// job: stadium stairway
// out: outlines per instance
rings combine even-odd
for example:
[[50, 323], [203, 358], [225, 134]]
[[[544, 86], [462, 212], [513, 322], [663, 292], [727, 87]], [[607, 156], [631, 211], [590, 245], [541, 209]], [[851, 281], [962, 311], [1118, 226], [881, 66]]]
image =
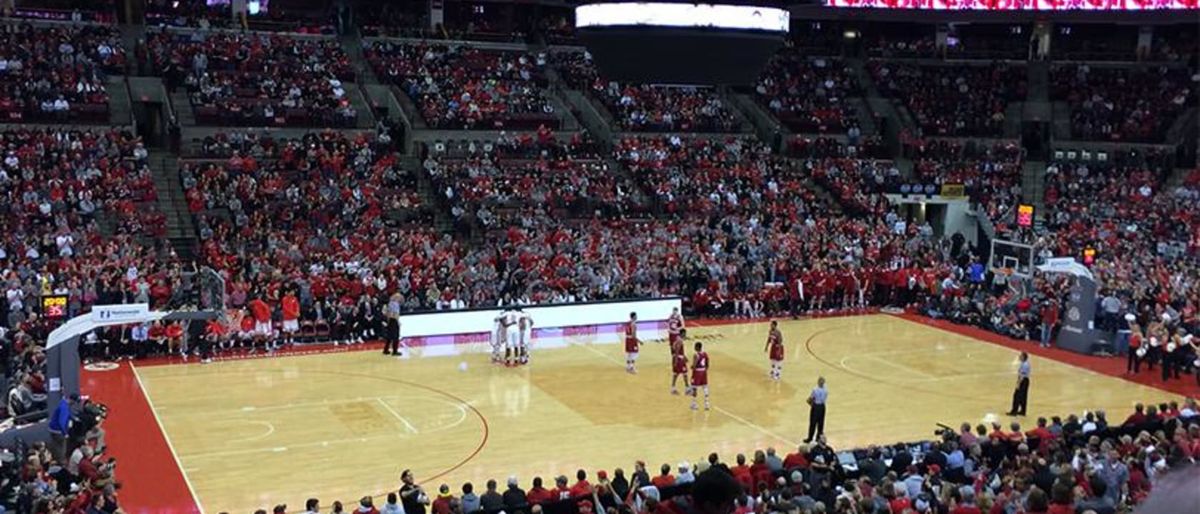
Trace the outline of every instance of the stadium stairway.
[[596, 137], [599, 141], [610, 142], [614, 135], [613, 125], [605, 117], [606, 112], [599, 111], [596, 106], [587, 100], [582, 92], [564, 88], [559, 90], [563, 98], [567, 101], [576, 117], [583, 127]]
[[365, 96], [361, 87], [345, 87], [346, 96], [350, 101], [351, 106], [358, 112], [356, 128], [363, 129], [374, 128], [376, 125], [376, 119], [370, 103]]
[[790, 135], [790, 130], [781, 123], [755, 100], [751, 94], [729, 90], [724, 93], [725, 100], [750, 126], [761, 140], [774, 145], [778, 142], [777, 138], [781, 136], [785, 137]]
[[387, 87], [399, 105], [403, 116], [410, 121], [412, 130], [428, 130], [429, 128], [423, 117], [416, 106], [408, 95], [397, 86], [391, 85]]
[[191, 102], [186, 91], [181, 88], [168, 95], [170, 101], [177, 118], [179, 125], [185, 127], [196, 125], [195, 117]]
[[1023, 163], [1022, 172], [1022, 198], [1027, 203], [1033, 204], [1035, 208], [1036, 217], [1040, 218], [1043, 212], [1044, 202], [1045, 173], [1047, 168], [1047, 163], [1042, 161], [1036, 161], [1028, 160]]
[[109, 110], [109, 124], [116, 126], [124, 126], [131, 125], [133, 120], [132, 109], [132, 102], [130, 89], [124, 76], [109, 76], [106, 80], [106, 90], [109, 96], [108, 106]]
[[1052, 132], [1054, 140], [1071, 140], [1071, 115], [1070, 108], [1066, 102], [1062, 101], [1056, 101], [1052, 103]]
[[1007, 105], [1003, 116], [1005, 116], [1002, 133], [1004, 138], [1013, 139], [1020, 138], [1023, 116], [1025, 108], [1025, 102], [1012, 102]]
[[[891, 154], [896, 155], [900, 153], [899, 134], [903, 128], [912, 131], [916, 124], [913, 120], [880, 94], [878, 88], [870, 74], [866, 69], [864, 60], [860, 58], [845, 59], [847, 67], [862, 86], [864, 93], [862, 100], [866, 108], [866, 116], [859, 116], [862, 120], [870, 119], [871, 124], [876, 124], [876, 120], [881, 120], [884, 126], [876, 128], [876, 133], [881, 135]], [[869, 135], [864, 124], [863, 129], [863, 135]]]
[[[734, 102], [734, 95], [730, 89], [726, 87], [717, 88], [717, 93], [722, 102], [738, 120], [742, 128], [740, 132], [757, 132], [755, 123], [743, 109], [739, 108], [738, 104]], [[765, 141], [772, 141], [768, 139]]]
[[369, 64], [366, 60], [363, 53], [362, 40], [355, 35], [345, 35], [339, 38], [339, 42], [343, 50], [347, 55], [352, 66], [355, 72], [356, 82], [361, 85], [370, 84], [379, 84], [380, 81]]
[[158, 208], [166, 217], [167, 236], [181, 258], [189, 260], [194, 257], [197, 246], [195, 226], [184, 195], [179, 173], [178, 156], [162, 150], [152, 149], [148, 158], [158, 198]]
[[859, 123], [860, 132], [864, 136], [874, 136], [879, 134], [879, 129], [874, 113], [868, 104], [865, 98], [859, 97], [852, 97], [847, 100], [853, 108], [856, 118]]
[[1163, 183], [1163, 191], [1171, 191], [1182, 185], [1184, 181], [1194, 169], [1185, 167], [1176, 167], [1170, 174]]

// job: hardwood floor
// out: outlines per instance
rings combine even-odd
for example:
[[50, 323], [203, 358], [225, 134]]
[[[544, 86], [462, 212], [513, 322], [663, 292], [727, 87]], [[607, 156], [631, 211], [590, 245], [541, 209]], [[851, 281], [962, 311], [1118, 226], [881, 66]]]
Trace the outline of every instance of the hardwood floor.
[[[626, 374], [621, 345], [570, 344], [567, 348], [535, 350], [531, 366], [511, 369], [490, 365], [486, 353], [394, 359], [371, 351], [141, 368], [136, 370], [186, 475], [206, 512], [246, 512], [280, 503], [299, 508], [306, 497], [353, 502], [365, 494], [380, 495], [398, 487], [400, 471], [410, 467], [429, 491], [446, 482], [457, 492], [460, 484], [516, 475], [526, 487], [533, 476], [573, 475], [576, 469], [632, 468], [634, 460], [644, 459], [654, 471], [661, 463], [696, 462], [713, 450], [726, 459], [770, 445], [787, 454], [805, 437], [808, 409], [803, 402], [819, 375], [827, 378], [830, 395], [826, 435], [835, 449], [930, 438], [937, 424], [1005, 420], [1015, 379], [1016, 351], [885, 315], [780, 322], [788, 351], [781, 383], [767, 380], [766, 322], [689, 328], [691, 339], [704, 342], [711, 359], [712, 411], [692, 412], [685, 397], [671, 395], [667, 345], [652, 342], [643, 347], [636, 375]], [[1029, 417], [1018, 420], [1029, 427], [1037, 417], [1105, 409], [1121, 420], [1136, 401], [1163, 401], [1176, 395], [1034, 356]]]

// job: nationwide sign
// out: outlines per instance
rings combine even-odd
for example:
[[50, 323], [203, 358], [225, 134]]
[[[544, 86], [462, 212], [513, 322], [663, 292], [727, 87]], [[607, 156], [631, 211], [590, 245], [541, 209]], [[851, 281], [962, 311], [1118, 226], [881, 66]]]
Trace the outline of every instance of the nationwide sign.
[[128, 322], [137, 322], [141, 320], [149, 310], [149, 304], [121, 304], [119, 305], [101, 305], [93, 306], [91, 311], [92, 321], [96, 323], [104, 323], [106, 324]]

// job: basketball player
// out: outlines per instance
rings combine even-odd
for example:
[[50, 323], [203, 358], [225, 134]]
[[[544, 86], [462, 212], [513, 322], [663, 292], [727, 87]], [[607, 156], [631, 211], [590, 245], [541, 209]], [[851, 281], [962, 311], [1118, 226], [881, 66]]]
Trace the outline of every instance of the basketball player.
[[504, 339], [506, 344], [504, 361], [506, 366], [513, 366], [517, 365], [518, 355], [518, 349], [520, 342], [520, 334], [518, 324], [519, 315], [516, 309], [509, 309], [504, 314], [502, 323], [504, 327], [505, 335]]
[[281, 298], [282, 330], [284, 337], [283, 343], [290, 346], [294, 343], [294, 338], [299, 329], [299, 325], [298, 320], [300, 312], [300, 305], [296, 297], [293, 292], [289, 291]]
[[527, 364], [529, 361], [529, 344], [532, 338], [531, 334], [533, 323], [532, 317], [521, 309], [517, 308], [518, 320], [518, 326], [519, 342], [518, 347], [520, 364]]
[[785, 350], [781, 333], [777, 327], [777, 320], [771, 320], [770, 329], [764, 350], [764, 352], [768, 352], [770, 364], [769, 378], [774, 381], [781, 380], [782, 366], [785, 354]]
[[636, 312], [630, 312], [630, 318], [625, 328], [626, 371], [631, 374], [636, 374], [636, 362], [641, 343], [637, 337], [637, 317]]
[[506, 345], [504, 338], [506, 333], [503, 323], [507, 310], [502, 310], [494, 320], [494, 327], [492, 341], [492, 363], [501, 363], [501, 351]]
[[672, 309], [673, 310], [667, 321], [668, 323], [668, 338], [672, 353], [673, 355], [675, 352], [675, 344], [680, 341], [680, 336], [685, 327], [684, 322], [678, 307]]
[[707, 353], [703, 351], [702, 343], [698, 342], [694, 346], [694, 352], [692, 367], [692, 378], [690, 387], [692, 399], [691, 406], [691, 410], [697, 410], [697, 397], [701, 389], [703, 390], [705, 410], [710, 410], [710, 406], [709, 391], [707, 377], [707, 370], [709, 365], [709, 361]]
[[671, 395], [678, 395], [677, 384], [679, 379], [682, 378], [686, 390], [691, 391], [687, 374], [688, 370], [688, 365], [683, 342], [686, 337], [686, 329], [681, 329], [679, 333], [671, 343], [672, 372]]
[[254, 320], [255, 324], [255, 346], [261, 341], [268, 351], [274, 351], [274, 344], [271, 340], [273, 330], [271, 320], [271, 310], [268, 304], [260, 298], [257, 297], [249, 302], [248, 306], [250, 313]]

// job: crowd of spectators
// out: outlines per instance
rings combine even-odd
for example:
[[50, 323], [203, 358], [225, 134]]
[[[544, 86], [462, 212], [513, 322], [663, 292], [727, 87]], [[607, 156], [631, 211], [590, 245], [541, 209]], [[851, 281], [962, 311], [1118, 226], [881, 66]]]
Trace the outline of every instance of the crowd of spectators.
[[856, 124], [856, 116], [849, 98], [862, 95], [862, 91], [841, 60], [822, 57], [811, 57], [791, 52], [782, 52], [775, 55], [761, 74], [755, 87], [758, 101], [767, 107], [786, 126], [794, 132], [819, 133], [843, 133]]
[[148, 24], [162, 26], [187, 27], [205, 30], [214, 28], [225, 29], [246, 29], [258, 31], [287, 32], [306, 34], [331, 34], [335, 32], [331, 9], [320, 9], [313, 12], [292, 9], [285, 2], [269, 2], [268, 8], [251, 13], [244, 19], [232, 15], [232, 2], [211, 2], [207, 0], [147, 0], [145, 13]]
[[108, 122], [108, 96], [105, 78], [111, 73], [122, 73], [126, 62], [118, 31], [110, 27], [95, 25], [70, 26], [66, 25], [36, 26], [25, 23], [16, 25], [6, 24], [0, 34], [0, 115], [7, 121]]
[[[39, 306], [42, 295], [65, 295], [64, 316], [76, 316], [94, 304], [142, 301], [164, 306], [180, 289], [181, 275], [168, 248], [145, 242], [162, 240], [162, 220], [155, 207], [155, 191], [146, 166], [147, 153], [137, 136], [119, 130], [38, 130], [0, 131], [4, 155], [0, 170], [0, 261], [3, 267], [0, 301], [0, 358], [3, 362], [5, 401], [0, 422], [5, 429], [42, 419], [52, 387], [46, 376], [45, 338], [60, 321], [48, 318]], [[5, 448], [16, 458], [0, 470], [0, 507], [13, 512], [83, 512], [90, 506], [112, 513], [119, 487], [114, 478], [114, 461], [104, 453], [103, 406], [75, 398], [63, 399], [49, 423], [56, 435], [51, 442]]]
[[793, 217], [804, 213], [812, 193], [804, 187], [796, 164], [773, 155], [769, 146], [751, 137], [707, 138], [673, 135], [652, 137], [628, 137], [615, 142], [614, 157], [630, 171], [645, 190], [652, 193], [666, 214], [681, 216], [706, 216], [728, 214]]
[[332, 279], [343, 285], [332, 297], [357, 300], [363, 289], [344, 284], [347, 279], [360, 286], [375, 281], [372, 273], [395, 272], [397, 253], [414, 252], [422, 240], [437, 241], [430, 230], [407, 230], [405, 226], [427, 222], [427, 214], [411, 173], [400, 168], [391, 143], [367, 133], [351, 136], [326, 132], [306, 134], [303, 138], [275, 140], [247, 135], [233, 135], [229, 144], [215, 140], [204, 145], [207, 151], [217, 150], [213, 157], [228, 155], [225, 159], [183, 160], [180, 171], [189, 207], [198, 218], [203, 262], [225, 274], [231, 306], [244, 307], [247, 295], [276, 290], [289, 278]]
[[1145, 323], [1171, 310], [1176, 318], [1189, 322], [1200, 303], [1195, 290], [1196, 256], [1200, 254], [1200, 232], [1194, 203], [1200, 196], [1200, 187], [1192, 180], [1170, 189], [1165, 187], [1165, 180], [1170, 170], [1162, 165], [1169, 155], [1141, 152], [1119, 152], [1108, 163], [1065, 161], [1050, 163], [1046, 178], [1047, 232], [1039, 236], [1038, 243], [1060, 255], [1076, 255], [1088, 247], [1096, 252], [1092, 271], [1111, 294], [1121, 301], [1120, 314], [1133, 313]]
[[907, 108], [919, 128], [928, 136], [959, 136], [995, 137], [1002, 134], [1005, 120], [1005, 111], [1010, 102], [1023, 100], [1026, 96], [1026, 73], [1024, 68], [1002, 64], [941, 66], [937, 65], [912, 65], [871, 60], [868, 67], [882, 95], [894, 99]]
[[459, 45], [401, 43], [386, 41], [377, 41], [367, 45], [363, 51], [379, 77], [394, 83], [413, 100], [425, 121], [431, 128], [450, 129], [532, 129], [542, 125], [557, 129], [558, 119], [544, 89], [545, 55], [521, 52], [493, 50]]
[[947, 184], [961, 184], [972, 203], [981, 206], [991, 219], [1003, 222], [1004, 215], [1016, 205], [1021, 196], [1021, 179], [1024, 160], [1024, 151], [1016, 141], [997, 142], [991, 145], [973, 141], [905, 137], [903, 148], [905, 156], [913, 160], [914, 177], [919, 183], [940, 186]]
[[478, 222], [485, 229], [504, 225], [508, 215], [523, 209], [538, 208], [576, 218], [594, 216], [598, 211], [605, 218], [636, 210], [637, 196], [632, 184], [621, 181], [602, 156], [598, 145], [579, 132], [568, 141], [559, 141], [544, 127], [537, 134], [501, 135], [496, 141], [472, 141], [456, 146], [439, 145], [434, 147], [425, 160], [423, 166], [455, 219], [465, 223]]
[[240, 126], [356, 126], [358, 114], [348, 94], [354, 74], [347, 56], [336, 39], [317, 37], [294, 38], [285, 36], [163, 30], [149, 34], [147, 41], [148, 60], [155, 72], [164, 76], [169, 91], [181, 84], [186, 85], [198, 123]]
[[[454, 488], [444, 483], [428, 493], [408, 469], [401, 473], [401, 486], [377, 506], [370, 495], [357, 500], [357, 513], [424, 512], [463, 514], [501, 512], [604, 512], [630, 514], [678, 513], [717, 514], [728, 512], [772, 514], [876, 514], [882, 512], [904, 514], [1042, 514], [1075, 513], [1114, 514], [1128, 512], [1140, 504], [1183, 505], [1195, 500], [1187, 489], [1200, 473], [1196, 460], [1200, 450], [1200, 411], [1192, 399], [1182, 405], [1173, 401], [1144, 409], [1141, 403], [1125, 422], [1109, 421], [1103, 411], [1039, 418], [1029, 425], [992, 423], [939, 431], [939, 439], [837, 451], [823, 437], [783, 454], [771, 446], [724, 461], [716, 452], [674, 465], [665, 462], [656, 473], [640, 460], [629, 470], [576, 470], [573, 481], [564, 474], [550, 479], [533, 477], [526, 491], [517, 476], [510, 476], [502, 493], [497, 480], [488, 480], [481, 492], [470, 482]], [[346, 506], [338, 500], [326, 506], [317, 499], [306, 500], [305, 512], [345, 512]], [[274, 512], [287, 512], [281, 504]]]
[[1078, 139], [1124, 142], [1161, 142], [1170, 126], [1186, 108], [1196, 104], [1196, 96], [1188, 69], [1157, 66], [1139, 68], [1095, 67], [1086, 64], [1058, 66], [1051, 73], [1051, 91], [1053, 99], [1067, 102], [1071, 110], [1071, 124], [1072, 136]]
[[605, 105], [619, 127], [626, 131], [647, 132], [739, 132], [742, 128], [741, 121], [716, 90], [710, 87], [674, 86], [623, 83], [609, 80], [601, 76], [587, 52], [558, 52], [551, 55], [552, 65], [560, 71], [565, 82], [572, 88], [586, 91]]

